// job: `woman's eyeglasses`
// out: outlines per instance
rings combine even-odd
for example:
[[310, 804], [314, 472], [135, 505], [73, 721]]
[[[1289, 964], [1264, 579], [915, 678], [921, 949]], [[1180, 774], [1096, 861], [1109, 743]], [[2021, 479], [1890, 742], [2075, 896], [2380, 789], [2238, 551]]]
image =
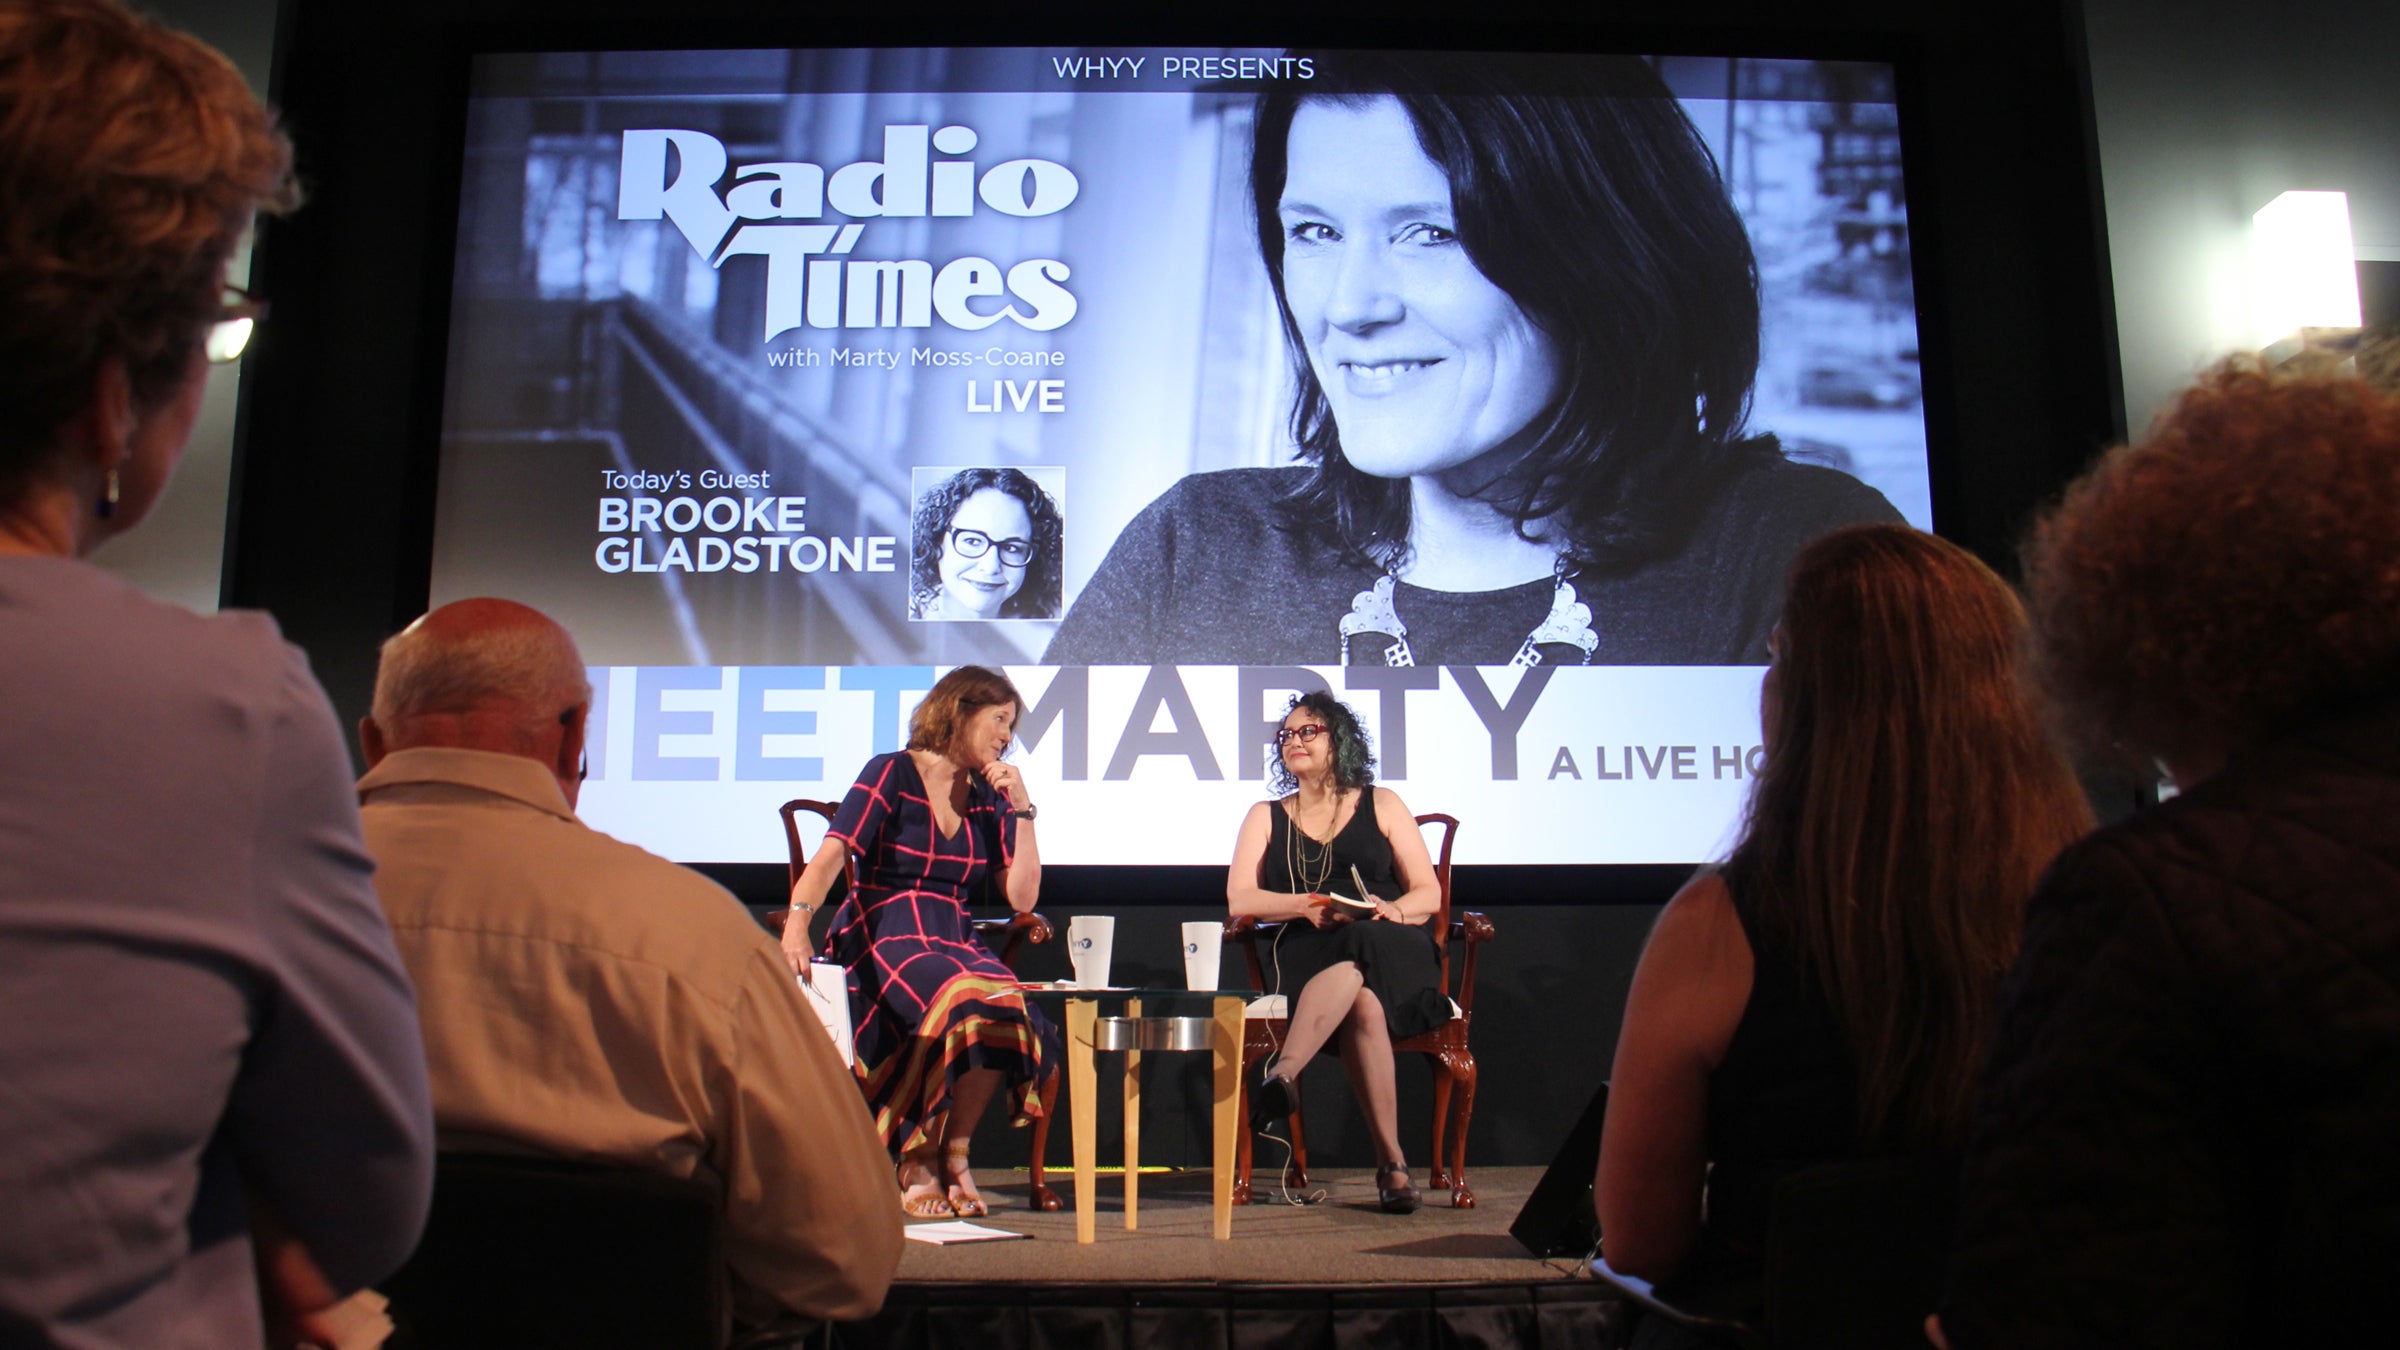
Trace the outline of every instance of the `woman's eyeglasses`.
[[980, 531], [964, 528], [952, 528], [948, 534], [949, 544], [960, 556], [971, 559], [982, 557], [996, 546], [1002, 563], [1007, 566], [1021, 568], [1029, 563], [1034, 551], [1034, 545], [1030, 540], [1014, 537], [997, 540]]
[[208, 361], [213, 364], [226, 364], [238, 359], [245, 349], [258, 324], [268, 312], [268, 304], [238, 287], [227, 286], [218, 319], [213, 324], [206, 338], [205, 348]]
[[1308, 724], [1297, 727], [1281, 728], [1275, 734], [1275, 743], [1279, 748], [1296, 739], [1304, 744], [1312, 742], [1320, 735], [1327, 733], [1329, 729], [1321, 724]]

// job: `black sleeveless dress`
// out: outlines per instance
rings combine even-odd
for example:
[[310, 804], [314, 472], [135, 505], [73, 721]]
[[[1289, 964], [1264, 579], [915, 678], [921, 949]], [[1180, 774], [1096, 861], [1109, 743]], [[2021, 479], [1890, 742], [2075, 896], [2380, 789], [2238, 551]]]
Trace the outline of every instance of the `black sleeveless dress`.
[[[1441, 989], [1438, 953], [1428, 926], [1365, 919], [1320, 930], [1303, 920], [1283, 926], [1266, 961], [1269, 993], [1283, 993], [1294, 1001], [1312, 977], [1339, 962], [1355, 961], [1385, 1011], [1389, 1034], [1396, 1040], [1431, 1030], [1451, 1018], [1451, 1004]], [[1375, 820], [1375, 789], [1364, 788], [1357, 810], [1328, 846], [1295, 831], [1283, 802], [1270, 803], [1271, 835], [1260, 878], [1262, 888], [1286, 894], [1354, 892], [1353, 867], [1373, 897], [1394, 901], [1405, 892], [1388, 842]]]
[[1761, 919], [1749, 890], [1728, 875], [1728, 892], [1753, 954], [1752, 990], [1737, 1030], [1709, 1081], [1707, 1229], [1736, 1250], [1755, 1252], [1764, 1244], [1769, 1203], [1776, 1183], [1799, 1169], [1855, 1155], [1857, 1070], [1834, 1007], [1791, 944]]
[[[1793, 945], [1761, 919], [1752, 889], [1730, 871], [1723, 877], [1753, 957], [1752, 991], [1728, 1048], [1709, 1080], [1704, 1225], [1682, 1267], [1657, 1285], [1661, 1297], [1678, 1306], [1734, 1319], [1754, 1320], [1764, 1312], [1763, 1251], [1775, 1184], [1794, 1171], [1855, 1155], [1857, 1070], [1833, 1006]], [[1635, 1350], [1672, 1350], [1712, 1343], [1657, 1319], [1644, 1318], [1632, 1343]]]

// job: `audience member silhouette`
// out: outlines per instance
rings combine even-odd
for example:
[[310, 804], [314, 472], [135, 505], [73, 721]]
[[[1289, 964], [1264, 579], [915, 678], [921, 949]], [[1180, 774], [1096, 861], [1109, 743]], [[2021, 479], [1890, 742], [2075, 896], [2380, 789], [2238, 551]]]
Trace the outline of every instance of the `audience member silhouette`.
[[2029, 599], [2044, 681], [2083, 744], [2147, 772], [2160, 765], [2180, 795], [2094, 835], [2059, 859], [2032, 902], [1980, 1089], [1958, 1237], [1938, 1328], [1955, 1347], [2328, 1345], [2373, 1343], [2389, 1334], [2388, 1268], [2400, 1240], [2400, 734], [2400, 400], [2351, 378], [2288, 379], [2242, 363], [2212, 371], [2168, 410], [2140, 443], [2111, 452], [2039, 527], [2028, 551]]
[[343, 1338], [328, 1308], [402, 1262], [424, 1222], [433, 1139], [411, 993], [371, 888], [339, 725], [305, 658], [263, 614], [198, 615], [152, 601], [81, 559], [143, 520], [165, 489], [199, 412], [210, 360], [235, 357], [260, 309], [225, 285], [227, 262], [257, 213], [291, 204], [290, 147], [234, 69], [216, 51], [103, 0], [0, 0], [0, 506], [0, 1038], [0, 1333], [55, 1345], [242, 1347]]
[[[1678, 1303], [1738, 1317], [1756, 1317], [1769, 1202], [1778, 1179], [1808, 1166], [1854, 1156], [1953, 1153], [1963, 1142], [1974, 1075], [1990, 1026], [1990, 995], [2015, 949], [2022, 907], [2043, 867], [2090, 824], [2089, 806], [2018, 676], [2025, 617], [2005, 583], [1960, 547], [1901, 525], [1867, 525], [1835, 531], [1803, 549], [1794, 562], [1760, 700], [1767, 762], [1754, 787], [1739, 841], [1724, 866], [1700, 874], [1663, 910], [1636, 971], [1618, 1047], [1595, 1185], [1605, 1259], [1619, 1272], [1655, 1281]], [[1654, 1320], [1640, 1328], [1636, 1345], [1674, 1344], [1677, 1328]]]
[[861, 1318], [880, 1307], [898, 1260], [901, 1228], [881, 1146], [852, 1079], [773, 942], [732, 895], [707, 878], [582, 825], [575, 817], [591, 691], [570, 635], [540, 612], [504, 599], [469, 599], [438, 608], [384, 644], [371, 715], [359, 727], [369, 771], [359, 783], [367, 841], [399, 950], [418, 986], [441, 1147], [526, 1150], [722, 1180], [737, 1320], [768, 1323], [783, 1309], [814, 1317]]

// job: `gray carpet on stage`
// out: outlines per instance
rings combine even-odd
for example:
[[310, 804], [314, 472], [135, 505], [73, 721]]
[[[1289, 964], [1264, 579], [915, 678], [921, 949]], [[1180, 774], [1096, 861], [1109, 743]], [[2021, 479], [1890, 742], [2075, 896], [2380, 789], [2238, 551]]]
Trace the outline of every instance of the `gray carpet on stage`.
[[[1050, 1215], [1028, 1209], [1024, 1173], [978, 1172], [992, 1214], [981, 1225], [1030, 1235], [1031, 1240], [935, 1246], [907, 1242], [898, 1281], [934, 1284], [1005, 1282], [1265, 1284], [1315, 1286], [1533, 1283], [1582, 1279], [1580, 1260], [1532, 1258], [1506, 1231], [1543, 1169], [1529, 1167], [1484, 1169], [1469, 1173], [1478, 1207], [1453, 1210], [1446, 1192], [1426, 1192], [1424, 1208], [1405, 1216], [1380, 1211], [1371, 1174], [1366, 1171], [1323, 1171], [1311, 1178], [1323, 1200], [1298, 1208], [1276, 1201], [1269, 1167], [1258, 1170], [1259, 1202], [1234, 1208], [1231, 1241], [1211, 1238], [1210, 1175], [1205, 1171], [1144, 1174], [1139, 1181], [1138, 1231], [1126, 1232], [1122, 1175], [1108, 1172], [1100, 1176], [1096, 1243], [1080, 1247], [1075, 1241], [1073, 1175], [1066, 1170], [1049, 1175], [1068, 1208]], [[1422, 1187], [1427, 1177], [1421, 1167], [1412, 1177]]]
[[1543, 1169], [1521, 1166], [1473, 1172], [1478, 1207], [1454, 1210], [1445, 1191], [1411, 1215], [1386, 1214], [1378, 1208], [1371, 1174], [1360, 1170], [1322, 1171], [1309, 1189], [1323, 1198], [1302, 1207], [1276, 1202], [1272, 1186], [1261, 1187], [1259, 1203], [1235, 1208], [1230, 1241], [1213, 1240], [1210, 1176], [1206, 1171], [1144, 1174], [1139, 1188], [1138, 1231], [1126, 1231], [1122, 1174], [1101, 1174], [1095, 1243], [1076, 1243], [1071, 1173], [1049, 1175], [1069, 1207], [1052, 1215], [1029, 1210], [1024, 1173], [978, 1172], [992, 1215], [976, 1222], [1031, 1238], [945, 1246], [906, 1242], [897, 1281], [882, 1312], [864, 1322], [828, 1327], [807, 1344], [832, 1350], [1418, 1350], [1488, 1347], [1518, 1350], [1603, 1350], [1623, 1343], [1628, 1311], [1574, 1259], [1537, 1260], [1506, 1233]]

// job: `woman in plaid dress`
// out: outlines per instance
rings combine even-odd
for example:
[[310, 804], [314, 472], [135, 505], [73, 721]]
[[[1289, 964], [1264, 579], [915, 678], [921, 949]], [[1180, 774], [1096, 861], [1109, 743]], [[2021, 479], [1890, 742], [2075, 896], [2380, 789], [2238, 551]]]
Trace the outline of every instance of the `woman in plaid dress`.
[[1014, 975], [974, 934], [967, 904], [980, 888], [991, 886], [1019, 913], [1031, 910], [1038, 894], [1040, 864], [1031, 798], [1016, 766], [1002, 762], [1024, 704], [1011, 683], [996, 671], [964, 665], [939, 680], [912, 716], [908, 749], [871, 758], [848, 792], [823, 842], [793, 889], [794, 922], [786, 923], [784, 946], [799, 970], [813, 957], [807, 923], [841, 871], [845, 852], [856, 857], [855, 883], [834, 916], [827, 950], [851, 972], [857, 1070], [871, 1113], [894, 1156], [905, 1209], [912, 1217], [980, 1216], [987, 1212], [968, 1167], [973, 1129], [994, 1096], [1005, 1086], [1018, 1124], [1047, 1111], [1038, 1090], [1058, 1049], [1057, 1031], [1021, 996]]

